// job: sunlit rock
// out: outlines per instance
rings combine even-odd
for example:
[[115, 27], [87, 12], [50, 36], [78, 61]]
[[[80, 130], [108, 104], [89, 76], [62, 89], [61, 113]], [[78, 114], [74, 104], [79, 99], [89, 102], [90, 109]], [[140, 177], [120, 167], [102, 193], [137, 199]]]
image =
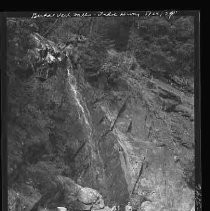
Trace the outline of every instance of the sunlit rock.
[[57, 207], [57, 210], [60, 211], [67, 211], [67, 208], [63, 207]]
[[87, 206], [86, 208], [86, 210], [88, 206], [90, 206], [92, 210], [93, 209], [100, 209], [104, 208], [104, 202], [101, 194], [99, 194], [96, 190], [89, 188], [85, 187], [87, 188], [83, 188], [79, 190], [77, 197], [77, 199], [85, 205]]

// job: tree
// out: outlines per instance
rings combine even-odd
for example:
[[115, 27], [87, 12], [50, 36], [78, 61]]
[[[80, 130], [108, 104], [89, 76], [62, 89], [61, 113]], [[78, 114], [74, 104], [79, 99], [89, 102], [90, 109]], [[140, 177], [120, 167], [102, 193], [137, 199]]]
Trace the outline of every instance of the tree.
[[194, 46], [193, 17], [180, 17], [170, 20], [170, 21], [165, 18], [161, 17], [142, 17], [144, 18], [137, 19], [136, 22], [131, 29], [128, 44], [128, 50], [133, 51], [138, 61], [142, 67], [147, 68], [160, 73], [162, 72], [168, 75], [172, 74], [185, 75], [189, 75], [193, 73], [194, 69]]

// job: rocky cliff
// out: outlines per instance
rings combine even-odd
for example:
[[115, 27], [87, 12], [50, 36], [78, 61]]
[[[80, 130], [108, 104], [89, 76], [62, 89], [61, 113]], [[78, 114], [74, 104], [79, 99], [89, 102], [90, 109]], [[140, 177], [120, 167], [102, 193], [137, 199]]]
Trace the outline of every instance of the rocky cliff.
[[[122, 71], [119, 77], [115, 78], [114, 85], [109, 81], [103, 80], [104, 74], [98, 74], [95, 81], [87, 80], [85, 72], [79, 64], [79, 50], [71, 44], [60, 46], [44, 38], [38, 34], [34, 34], [30, 37], [36, 46], [27, 53], [37, 77], [43, 84], [57, 74], [62, 74], [64, 87], [70, 107], [69, 121], [79, 125], [74, 127], [74, 137], [69, 137], [69, 143], [74, 153], [70, 163], [66, 163], [72, 168], [71, 178], [60, 175], [54, 180], [55, 186], [51, 192], [36, 198], [40, 198], [34, 205], [32, 210], [36, 210], [40, 207], [47, 207], [64, 206], [74, 210], [102, 210], [107, 206], [121, 205], [122, 209], [130, 200], [134, 209], [148, 211], [157, 210], [190, 211], [194, 205], [194, 129], [194, 99], [192, 94], [188, 95], [169, 84], [158, 79], [150, 77], [128, 55], [112, 51], [107, 52], [107, 56], [111, 59], [120, 58], [126, 65], [128, 71]], [[83, 129], [77, 132], [78, 127]], [[131, 64], [127, 62], [132, 60]], [[59, 117], [53, 116], [59, 120]]]

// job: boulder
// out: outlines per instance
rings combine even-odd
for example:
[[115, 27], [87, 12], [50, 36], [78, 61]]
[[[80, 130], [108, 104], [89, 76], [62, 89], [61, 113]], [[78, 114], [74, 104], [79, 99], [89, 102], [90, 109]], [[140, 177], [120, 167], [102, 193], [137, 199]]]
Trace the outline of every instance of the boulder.
[[[101, 194], [100, 194], [95, 190], [91, 188], [85, 187], [83, 187], [77, 184], [71, 179], [67, 177], [61, 176], [57, 176], [54, 182], [56, 183], [56, 191], [55, 189], [53, 193], [48, 193], [42, 196], [42, 198], [35, 204], [34, 208], [40, 206], [50, 207], [54, 207], [57, 203], [57, 205], [70, 206], [75, 208], [78, 210], [83, 210], [100, 209], [104, 208], [104, 201]], [[62, 196], [63, 200], [61, 204], [60, 199]], [[45, 203], [48, 202], [47, 204]]]
[[143, 202], [141, 206], [141, 209], [139, 210], [148, 211], [152, 211], [156, 210], [156, 208], [154, 204], [150, 202], [146, 201], [147, 202]]
[[85, 210], [88, 210], [89, 208], [96, 209], [100, 209], [104, 208], [104, 199], [103, 201], [102, 195], [101, 195], [95, 190], [94, 189], [85, 187], [86, 188], [81, 188], [78, 193], [77, 198], [83, 205], [83, 208], [84, 206]]
[[57, 207], [57, 210], [60, 211], [67, 211], [67, 208], [63, 207]]

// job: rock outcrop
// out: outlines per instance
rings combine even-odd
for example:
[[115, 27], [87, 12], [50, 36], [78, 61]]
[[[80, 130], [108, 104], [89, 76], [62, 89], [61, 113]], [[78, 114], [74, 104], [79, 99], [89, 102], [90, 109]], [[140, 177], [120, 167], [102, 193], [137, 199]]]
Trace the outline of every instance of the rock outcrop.
[[[137, 66], [128, 73], [120, 76], [118, 87], [114, 90], [109, 90], [107, 96], [95, 103], [94, 108], [91, 104], [92, 93], [99, 91], [88, 85], [78, 88], [77, 84], [81, 83], [80, 78], [75, 76], [80, 70], [74, 70], [72, 57], [77, 58], [73, 46], [69, 45], [65, 48], [60, 48], [54, 43], [45, 39], [37, 34], [32, 35], [37, 47], [33, 50], [35, 59], [31, 66], [37, 65], [43, 68], [43, 63], [52, 66], [59, 64], [56, 68], [66, 71], [67, 84], [71, 98], [80, 117], [79, 122], [83, 125], [86, 136], [86, 142], [83, 153], [78, 154], [74, 162], [75, 168], [79, 168], [82, 163], [87, 163], [86, 169], [81, 170], [77, 185], [72, 179], [59, 175], [56, 180], [57, 187], [53, 193], [48, 193], [42, 197], [32, 210], [45, 204], [55, 206], [64, 206], [76, 210], [97, 210], [106, 211], [116, 204], [125, 205], [130, 199], [134, 209], [149, 211], [173, 210], [184, 211], [190, 211], [194, 203], [194, 191], [190, 188], [185, 179], [186, 173], [185, 169], [194, 159], [194, 97], [188, 97], [183, 93], [169, 85], [162, 82], [157, 79], [150, 79], [144, 76], [136, 77], [135, 73]], [[49, 68], [41, 70], [45, 72], [45, 81], [49, 78]], [[39, 53], [47, 49], [47, 53], [44, 57]]]
[[[100, 154], [103, 156], [109, 143], [113, 144], [113, 150], [111, 150], [110, 155], [116, 153], [120, 160], [120, 164], [127, 187], [125, 187], [127, 194], [127, 199], [130, 198], [135, 209], [144, 210], [181, 210], [179, 211], [191, 210], [194, 203], [194, 192], [193, 187], [188, 184], [189, 180], [194, 180], [193, 166], [190, 164], [194, 162], [194, 98], [175, 88], [159, 80], [142, 76], [142, 78], [136, 78], [131, 74], [126, 74], [121, 76], [122, 80], [127, 84], [127, 90], [119, 84], [118, 89], [109, 92], [109, 97], [103, 99], [96, 103], [96, 112], [100, 113], [103, 112], [105, 117], [96, 128], [100, 132], [99, 128], [112, 127], [115, 122], [114, 128], [102, 138], [99, 145], [100, 149]], [[109, 169], [108, 175], [118, 174], [118, 170], [110, 167], [116, 165], [110, 161], [105, 168]], [[122, 114], [118, 117], [119, 112], [128, 94], [130, 97]], [[122, 201], [118, 200], [122, 203], [126, 201], [126, 197], [121, 195]], [[114, 186], [115, 195], [119, 196], [117, 192], [118, 187]], [[103, 161], [109, 162], [108, 156], [104, 156]], [[131, 120], [132, 122], [132, 129], [128, 132]], [[190, 168], [192, 172], [191, 176], [187, 173]], [[112, 181], [116, 181], [115, 177]]]
[[35, 205], [31, 210], [37, 210], [39, 207], [54, 208], [59, 206], [63, 206], [79, 210], [99, 210], [105, 208], [104, 201], [101, 194], [100, 194], [95, 190], [91, 188], [85, 187], [83, 187], [75, 183], [72, 179], [65, 177], [61, 176], [57, 176], [54, 181], [56, 185], [56, 187], [51, 190], [51, 193], [47, 193], [41, 197], [41, 198]]
[[[85, 169], [80, 169], [82, 177], [78, 178], [79, 183], [85, 186], [89, 186], [84, 188], [74, 182], [69, 178], [61, 176], [57, 176], [54, 182], [55, 187], [51, 190], [43, 195], [40, 199], [31, 210], [36, 210], [40, 207], [46, 207], [51, 208], [59, 206], [65, 206], [70, 208], [68, 209], [89, 210], [107, 210], [111, 209], [106, 205], [112, 206], [116, 203], [125, 204], [129, 197], [127, 186], [124, 173], [122, 170], [120, 154], [115, 147], [115, 143], [114, 136], [110, 137], [108, 142], [104, 142], [99, 148], [97, 141], [98, 133], [92, 133], [94, 122], [91, 122], [91, 116], [82, 97], [77, 85], [82, 82], [74, 75], [78, 74], [79, 70], [75, 70], [73, 66], [74, 59], [77, 57], [74, 47], [69, 43], [66, 47], [60, 48], [54, 43], [37, 34], [33, 34], [31, 37], [35, 47], [28, 52], [28, 58], [31, 63], [34, 73], [41, 82], [44, 82], [52, 77], [49, 73], [50, 67], [54, 67], [54, 74], [57, 74], [57, 71], [61, 71], [66, 72], [66, 83], [72, 105], [79, 114], [80, 124], [83, 124], [86, 141], [87, 142], [81, 143], [80, 150], [77, 149], [74, 158], [74, 166], [80, 168], [81, 164], [85, 166]], [[95, 113], [92, 119], [99, 115]], [[83, 149], [83, 153], [78, 154], [82, 148]], [[94, 189], [100, 190], [98, 192]]]

